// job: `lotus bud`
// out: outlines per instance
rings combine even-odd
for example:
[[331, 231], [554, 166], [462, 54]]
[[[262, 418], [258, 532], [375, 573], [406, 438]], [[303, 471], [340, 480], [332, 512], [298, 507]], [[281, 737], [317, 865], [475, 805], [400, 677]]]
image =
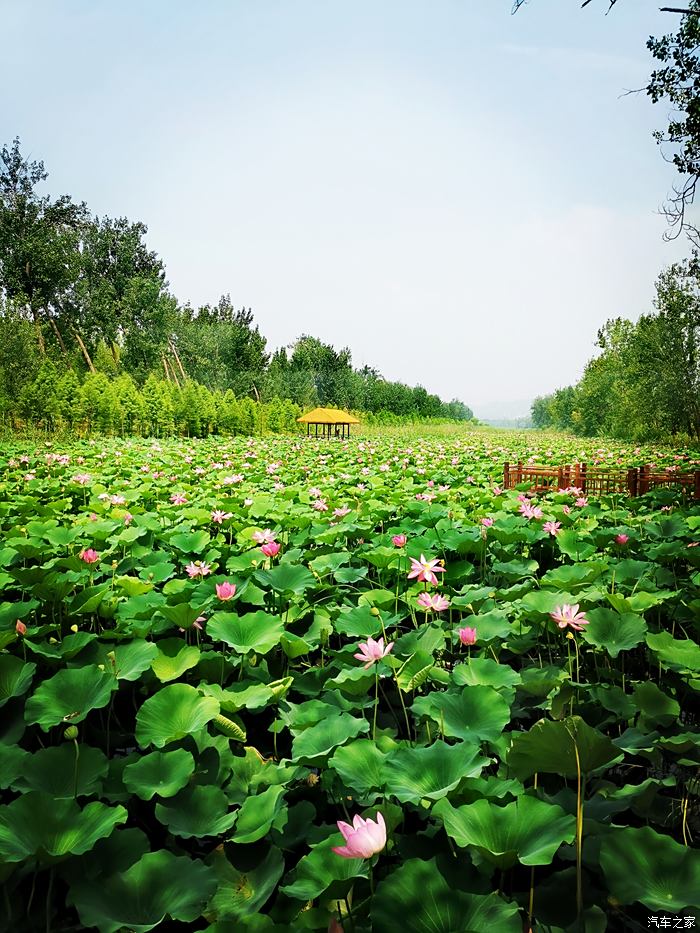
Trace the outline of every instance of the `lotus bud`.
[[64, 738], [69, 741], [73, 741], [77, 740], [79, 732], [77, 726], [73, 725], [69, 725], [64, 731]]
[[77, 624], [73, 624], [70, 628], [71, 632], [76, 633], [77, 633], [79, 629]]
[[56, 638], [52, 637], [49, 638], [49, 643], [52, 644], [57, 644], [58, 642]]

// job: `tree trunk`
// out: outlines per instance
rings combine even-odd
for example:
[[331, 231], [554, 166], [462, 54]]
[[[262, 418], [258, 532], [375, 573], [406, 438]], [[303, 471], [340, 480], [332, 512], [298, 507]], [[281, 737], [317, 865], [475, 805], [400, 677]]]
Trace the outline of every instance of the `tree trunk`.
[[177, 363], [184, 382], [187, 378], [181, 361], [174, 344], [170, 342], [169, 346]]
[[46, 355], [46, 347], [44, 338], [41, 327], [41, 317], [35, 309], [30, 304], [30, 309], [35, 327], [39, 349], [42, 356]]
[[[68, 356], [68, 352], [65, 343], [61, 334], [53, 317], [49, 316], [49, 321], [56, 337], [62, 352], [66, 356]], [[68, 362], [69, 368], [72, 368]]]
[[96, 370], [86, 347], [79, 333], [75, 328], [71, 328], [74, 336], [79, 346], [87, 364], [90, 373], [95, 374]]

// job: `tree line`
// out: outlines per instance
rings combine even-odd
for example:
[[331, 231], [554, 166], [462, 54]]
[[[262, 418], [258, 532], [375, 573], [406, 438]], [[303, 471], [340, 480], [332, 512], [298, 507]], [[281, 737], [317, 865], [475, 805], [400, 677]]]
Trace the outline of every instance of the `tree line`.
[[608, 321], [598, 334], [597, 343], [600, 353], [589, 361], [579, 382], [534, 400], [531, 411], [535, 427], [549, 427], [585, 436], [603, 435], [635, 440], [650, 440], [681, 436], [700, 441], [700, 262], [696, 254], [692, 259], [664, 270], [657, 281], [654, 312], [643, 315], [635, 322], [619, 318]]
[[[216, 304], [194, 308], [179, 302], [168, 287], [164, 262], [146, 243], [146, 225], [125, 218], [93, 217], [86, 204], [66, 195], [54, 198], [40, 190], [48, 175], [42, 162], [24, 158], [19, 139], [0, 149], [0, 414], [6, 424], [33, 421], [47, 427], [63, 424], [88, 426], [110, 431], [133, 430], [163, 433], [172, 421], [173, 429], [197, 433], [221, 429], [248, 430], [253, 422], [284, 430], [292, 414], [317, 405], [346, 407], [384, 420], [432, 418], [470, 421], [474, 414], [460, 400], [444, 401], [424, 388], [386, 380], [372, 367], [354, 368], [349, 348], [339, 350], [310, 335], [301, 335], [291, 347], [270, 352], [249, 308], [236, 308], [227, 295]], [[190, 411], [199, 410], [199, 427]], [[152, 400], [161, 399], [160, 415]]]

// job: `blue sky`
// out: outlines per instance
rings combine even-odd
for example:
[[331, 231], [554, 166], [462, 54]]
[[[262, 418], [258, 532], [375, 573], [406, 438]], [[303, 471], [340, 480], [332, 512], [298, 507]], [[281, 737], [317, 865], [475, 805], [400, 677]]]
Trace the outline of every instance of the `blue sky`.
[[576, 380], [592, 352], [597, 328], [611, 316], [633, 317], [650, 310], [659, 269], [685, 254], [685, 243], [663, 243], [665, 223], [658, 210], [675, 179], [650, 135], [667, 119], [666, 109], [626, 90], [644, 87], [653, 63], [644, 45], [648, 36], [676, 29], [678, 20], [650, 0], [621, 0], [607, 17], [607, 0], [580, 10], [577, 0], [533, 0], [512, 17], [510, 0], [147, 0], [0, 0], [4, 39], [0, 66], [0, 138], [21, 137], [25, 151], [46, 162], [51, 193], [69, 192], [96, 212], [147, 222], [150, 244], [165, 260], [172, 289], [182, 302], [212, 302], [228, 291], [236, 304], [249, 306], [273, 349], [306, 332], [352, 350], [356, 365], [373, 364], [385, 375], [466, 400], [481, 417], [525, 414], [532, 397]]

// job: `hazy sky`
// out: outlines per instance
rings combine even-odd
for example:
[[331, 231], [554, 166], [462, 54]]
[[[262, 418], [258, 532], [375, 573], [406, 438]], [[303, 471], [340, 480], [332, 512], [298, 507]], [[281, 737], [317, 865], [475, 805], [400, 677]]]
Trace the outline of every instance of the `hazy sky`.
[[222, 292], [251, 308], [272, 349], [306, 332], [352, 350], [355, 365], [374, 364], [384, 375], [467, 401], [481, 417], [525, 414], [532, 397], [576, 380], [591, 354], [597, 329], [607, 318], [650, 310], [658, 270], [684, 253], [685, 245], [662, 242], [665, 223], [657, 210], [676, 179], [650, 135], [667, 117], [666, 109], [623, 91], [644, 86], [652, 66], [645, 39], [676, 28], [679, 17], [658, 13], [658, 0], [621, 0], [607, 17], [607, 0], [580, 10], [578, 0], [534, 0], [512, 17], [510, 0], [83, 0], [0, 0], [3, 40], [0, 61], [0, 142], [20, 135], [25, 151], [46, 162], [50, 191], [86, 200], [94, 213], [144, 220], [151, 244], [165, 260], [172, 289], [182, 302], [214, 302]]

